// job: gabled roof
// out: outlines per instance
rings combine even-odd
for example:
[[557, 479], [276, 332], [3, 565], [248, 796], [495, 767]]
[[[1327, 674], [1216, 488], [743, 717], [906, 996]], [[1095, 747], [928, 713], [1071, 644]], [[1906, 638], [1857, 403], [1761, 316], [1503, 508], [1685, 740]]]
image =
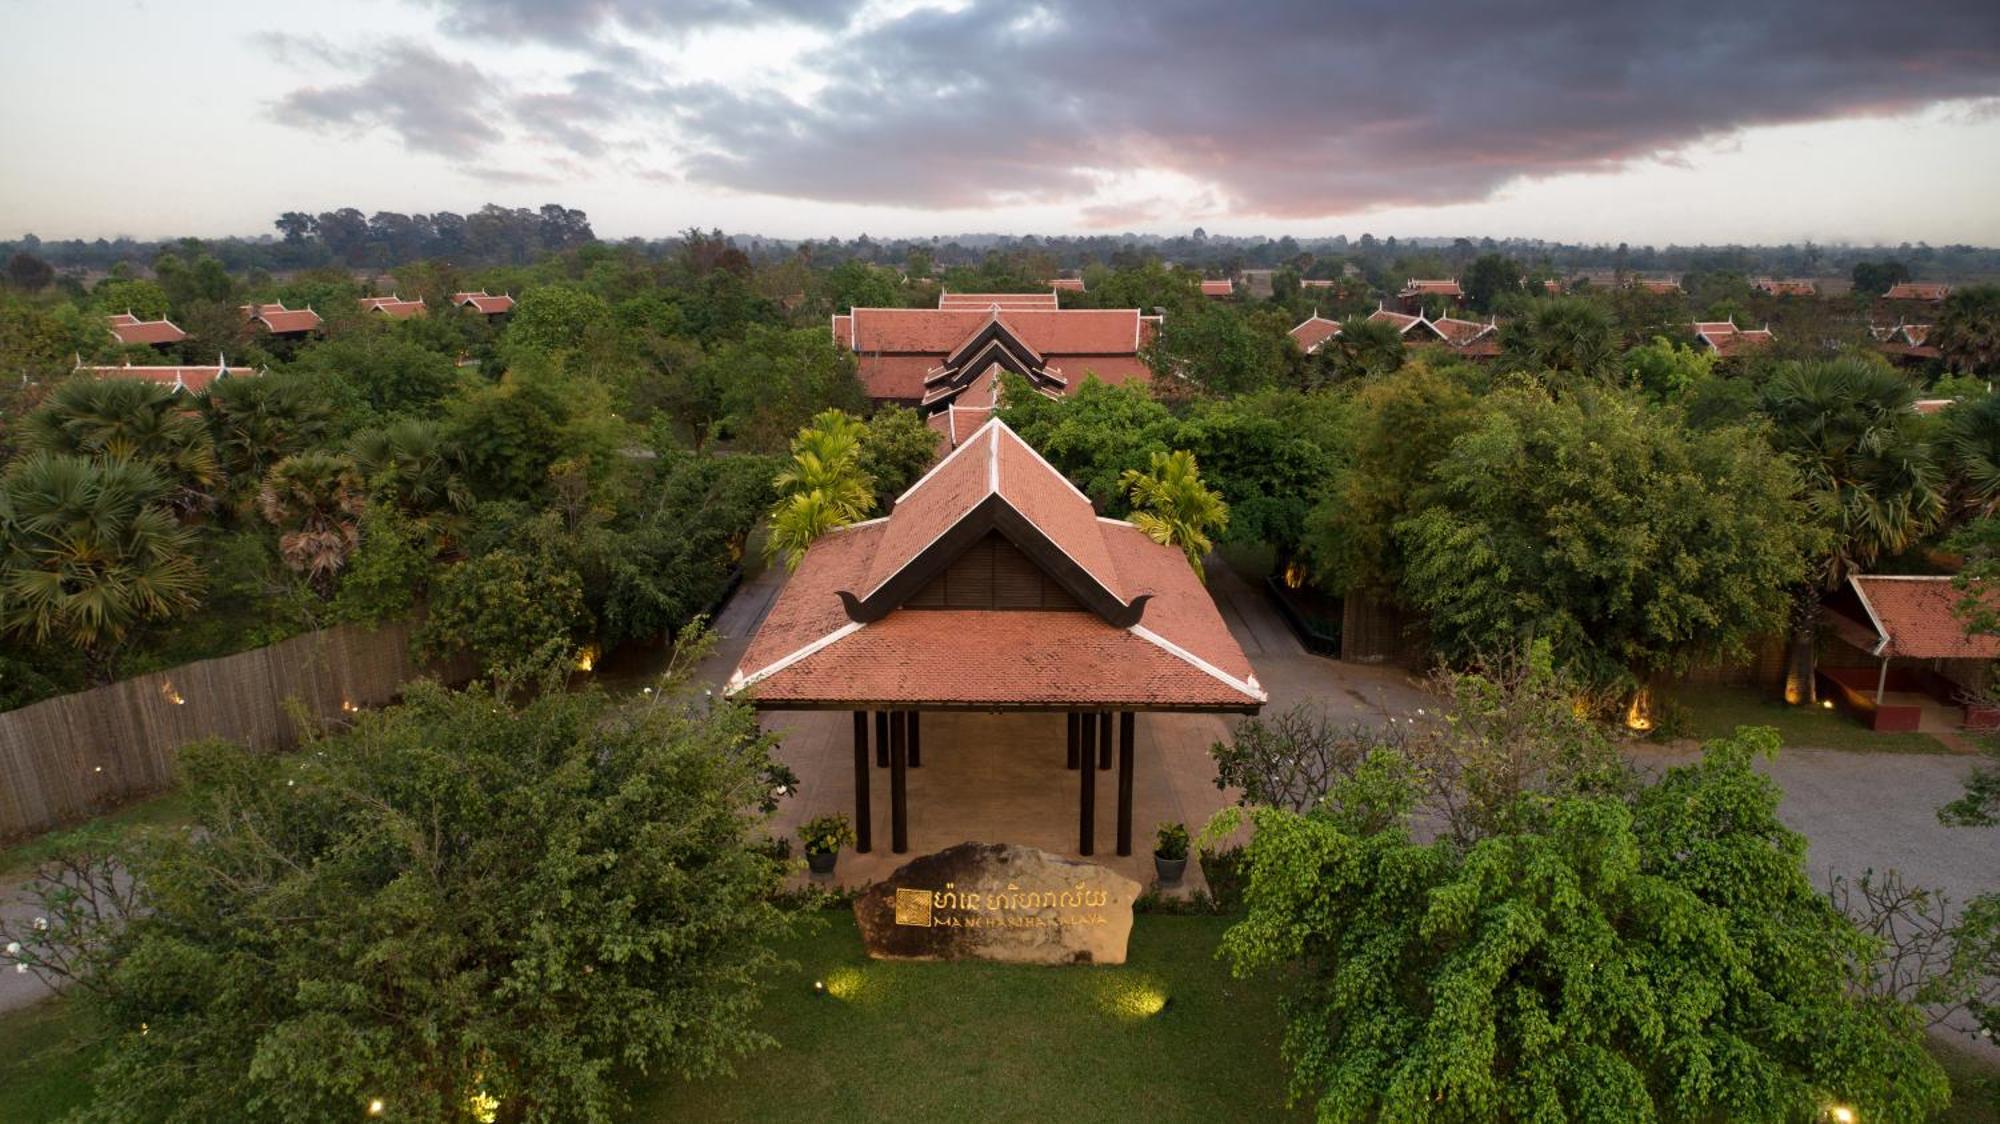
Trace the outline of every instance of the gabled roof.
[[1339, 322], [1323, 318], [1315, 314], [1294, 327], [1288, 333], [1295, 343], [1307, 354], [1314, 354], [1327, 340], [1339, 336], [1341, 329]]
[[255, 323], [261, 324], [266, 330], [276, 335], [300, 334], [317, 329], [322, 323], [321, 317], [309, 307], [302, 309], [287, 309], [281, 302], [270, 304], [255, 304], [240, 306], [246, 318]]
[[1226, 280], [1204, 280], [1199, 283], [1202, 296], [1223, 298], [1233, 296], [1234, 292], [1233, 282]]
[[[899, 498], [890, 516], [834, 531], [813, 544], [761, 624], [728, 686], [730, 693], [750, 691], [757, 705], [773, 709], [871, 706], [1060, 709], [1074, 707], [1254, 711], [1266, 700], [1250, 666], [1180, 551], [1154, 543], [1128, 523], [1096, 517], [1087, 499], [997, 418], [991, 418]], [[907, 600], [979, 542], [999, 534], [1084, 608], [1075, 611], [904, 607]]]
[[1085, 281], [1080, 278], [1056, 278], [1048, 282], [1051, 289], [1058, 292], [1062, 291], [1085, 292]]
[[188, 338], [188, 334], [164, 317], [156, 321], [143, 321], [128, 312], [109, 316], [109, 330], [121, 345], [159, 345], [180, 342]]
[[1633, 287], [1641, 289], [1653, 294], [1671, 294], [1683, 292], [1679, 281], [1672, 279], [1634, 278], [1629, 284]]
[[1456, 347], [1467, 347], [1497, 332], [1497, 322], [1491, 321], [1484, 323], [1447, 317], [1424, 321], [1430, 330], [1444, 341]]
[[940, 292], [938, 309], [945, 310], [1053, 310], [1058, 308], [1058, 298], [1053, 288], [1046, 293], [960, 293]]
[[[993, 317], [990, 307], [956, 309], [855, 308], [847, 317], [834, 317], [834, 328], [847, 327], [846, 340], [836, 339], [857, 353], [931, 353], [941, 359]], [[1055, 310], [1045, 309], [1003, 309], [1000, 314], [1014, 335], [1043, 354], [1132, 354], [1141, 344], [1141, 317], [1138, 309], [1087, 309]]]
[[1405, 298], [1429, 295], [1459, 297], [1464, 295], [1457, 281], [1452, 279], [1408, 279], [1399, 296]]
[[1949, 296], [1953, 286], [1943, 283], [1902, 282], [1891, 286], [1884, 295], [1885, 300], [1905, 300], [1935, 302], [1941, 302]]
[[403, 300], [397, 294], [387, 297], [367, 297], [359, 298], [359, 304], [363, 311], [380, 313], [392, 319], [406, 319], [427, 314], [427, 307], [421, 299]]
[[261, 372], [250, 368], [231, 368], [220, 357], [217, 365], [208, 366], [169, 365], [165, 366], [135, 366], [129, 363], [117, 366], [77, 364], [72, 374], [95, 378], [122, 379], [152, 382], [169, 386], [178, 391], [197, 393], [204, 390], [218, 378], [254, 376]]
[[482, 290], [477, 292], [458, 292], [451, 295], [451, 303], [457, 307], [471, 307], [474, 311], [491, 316], [510, 312], [514, 306], [515, 302], [511, 295], [492, 295]]
[[1694, 322], [1693, 329], [1699, 340], [1720, 356], [1726, 358], [1743, 355], [1769, 344], [1774, 338], [1768, 327], [1757, 329], [1744, 329], [1734, 325], [1733, 318], [1722, 322]]
[[[1856, 575], [1849, 579], [1876, 635], [1871, 654], [1886, 658], [1945, 659], [2000, 659], [2000, 636], [1969, 635], [1956, 607], [1968, 596], [1947, 576]], [[1981, 595], [2000, 609], [2000, 592]]]
[[1752, 287], [1771, 295], [1786, 296], [1817, 296], [1817, 286], [1813, 281], [1806, 279], [1777, 279], [1766, 277], [1756, 279]]
[[1367, 317], [1368, 322], [1388, 323], [1400, 334], [1406, 334], [1417, 325], [1424, 322], [1424, 318], [1420, 316], [1408, 315], [1388, 310], [1378, 306], [1377, 310]]

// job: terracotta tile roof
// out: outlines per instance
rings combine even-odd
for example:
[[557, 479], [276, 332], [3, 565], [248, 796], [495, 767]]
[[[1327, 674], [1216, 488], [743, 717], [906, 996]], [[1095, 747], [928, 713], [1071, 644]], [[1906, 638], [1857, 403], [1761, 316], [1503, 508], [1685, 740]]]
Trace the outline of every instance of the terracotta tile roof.
[[1400, 334], [1407, 334], [1410, 329], [1423, 321], [1421, 316], [1408, 315], [1379, 308], [1367, 317], [1368, 322], [1388, 323]]
[[1941, 302], [1949, 296], [1953, 286], [1943, 283], [1902, 282], [1891, 286], [1884, 295], [1885, 300], [1904, 300], [1934, 302]]
[[1053, 289], [1044, 293], [940, 293], [938, 308], [944, 310], [991, 310], [995, 308], [1007, 310], [1053, 310], [1058, 308], [1058, 298]]
[[1315, 353], [1325, 341], [1340, 334], [1340, 323], [1314, 315], [1291, 329], [1289, 334], [1293, 341], [1307, 354]]
[[1080, 385], [1091, 376], [1109, 385], [1117, 385], [1132, 381], [1149, 382], [1152, 377], [1152, 370], [1136, 355], [1051, 355], [1045, 357], [1048, 370], [1060, 376], [1070, 389]]
[[321, 317], [309, 307], [304, 309], [287, 309], [280, 303], [241, 306], [246, 318], [261, 325], [268, 331], [276, 335], [299, 334], [317, 329], [322, 323]]
[[[1945, 576], [1914, 576], [1858, 575], [1849, 579], [1878, 637], [1874, 654], [1894, 658], [1937, 659], [2000, 659], [2000, 636], [1968, 636], [1955, 608], [1965, 595]], [[2000, 608], [2000, 592], [1990, 595]]]
[[1085, 283], [1081, 278], [1057, 278], [1047, 282], [1053, 291], [1085, 292]]
[[1431, 295], [1455, 297], [1461, 297], [1463, 293], [1457, 281], [1450, 279], [1433, 280], [1409, 279], [1398, 296], [1405, 298]]
[[1656, 294], [1676, 294], [1683, 291], [1679, 281], [1671, 279], [1660, 279], [1636, 278], [1630, 284], [1634, 287]]
[[831, 318], [830, 325], [833, 338], [837, 345], [851, 349], [852, 316], [835, 314]]
[[1234, 286], [1232, 282], [1225, 280], [1203, 280], [1200, 284], [1201, 294], [1206, 297], [1230, 297], [1234, 295]]
[[143, 321], [129, 313], [120, 313], [109, 316], [109, 330], [122, 345], [159, 345], [180, 342], [188, 338], [188, 334], [165, 318], [155, 321]]
[[862, 355], [857, 357], [857, 373], [867, 395], [872, 399], [919, 401], [925, 396], [925, 379], [940, 368], [940, 360], [928, 354], [896, 354], [892, 355]]
[[[1001, 423], [993, 419], [903, 495], [890, 516], [830, 533], [812, 545], [753, 637], [728, 687], [769, 708], [859, 706], [1185, 709], [1255, 711], [1266, 699], [1250, 665], [1180, 551], [1153, 543], [1131, 525], [1094, 516], [1086, 499]], [[1135, 592], [1150, 594], [1137, 624], [1122, 626], [1089, 609], [1026, 611], [894, 607], [865, 623], [850, 618], [838, 594], [861, 593], [865, 575], [892, 574], [995, 494], [1093, 578], [1102, 571]]]
[[1425, 320], [1426, 325], [1440, 338], [1456, 347], [1465, 347], [1497, 331], [1497, 325], [1493, 322], [1480, 322], [1444, 317], [1433, 320]]
[[[1039, 352], [1046, 354], [1132, 354], [1142, 340], [1139, 310], [1041, 310], [1004, 310], [999, 316], [1013, 334]], [[991, 319], [990, 309], [894, 309], [860, 308], [852, 310], [851, 336], [856, 352], [933, 353], [941, 359]]]
[[1768, 328], [1744, 329], [1738, 327], [1731, 320], [1722, 322], [1693, 322], [1694, 332], [1700, 341], [1708, 346], [1721, 357], [1729, 358], [1747, 354], [1771, 343], [1774, 338]]
[[1771, 295], [1784, 296], [1816, 296], [1818, 291], [1815, 283], [1807, 279], [1775, 279], [1766, 277], [1757, 279], [1754, 283], [1754, 288]]
[[250, 368], [230, 368], [225, 361], [216, 365], [200, 366], [172, 365], [168, 366], [100, 365], [77, 365], [72, 374], [93, 378], [138, 380], [163, 384], [178, 390], [199, 393], [220, 377], [255, 377], [260, 372]]
[[1911, 409], [1918, 414], [1928, 415], [1940, 413], [1958, 403], [1956, 399], [1948, 398], [1939, 399], [1917, 399], [1911, 405]]
[[490, 316], [510, 312], [514, 306], [515, 302], [511, 295], [492, 295], [482, 290], [477, 292], [460, 292], [452, 294], [451, 302], [454, 306], [463, 307], [469, 306], [479, 313]]
[[359, 298], [359, 304], [363, 311], [377, 312], [394, 319], [407, 319], [427, 314], [427, 307], [421, 299], [404, 300], [396, 295], [386, 297], [367, 297]]

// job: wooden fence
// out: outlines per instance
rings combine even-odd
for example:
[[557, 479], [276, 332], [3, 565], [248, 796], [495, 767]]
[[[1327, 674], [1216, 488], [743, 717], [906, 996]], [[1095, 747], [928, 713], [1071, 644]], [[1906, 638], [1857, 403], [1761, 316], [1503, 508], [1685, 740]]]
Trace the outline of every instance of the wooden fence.
[[285, 705], [292, 698], [319, 721], [393, 700], [406, 682], [426, 672], [410, 655], [411, 622], [392, 622], [373, 628], [345, 624], [227, 657], [200, 661], [0, 713], [0, 840], [47, 830], [87, 816], [138, 795], [163, 789], [173, 783], [177, 748], [213, 736], [267, 751], [295, 746], [299, 732]]

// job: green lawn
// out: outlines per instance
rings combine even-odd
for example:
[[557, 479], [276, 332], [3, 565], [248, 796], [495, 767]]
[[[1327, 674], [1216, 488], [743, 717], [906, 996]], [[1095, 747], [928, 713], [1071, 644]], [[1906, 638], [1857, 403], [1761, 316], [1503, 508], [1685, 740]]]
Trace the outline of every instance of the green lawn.
[[1947, 753], [1949, 748], [1927, 733], [1875, 733], [1836, 709], [1789, 706], [1752, 688], [1713, 686], [1681, 686], [1665, 692], [1667, 697], [1684, 708], [1688, 736], [1701, 740], [1728, 735], [1738, 726], [1770, 726], [1777, 730], [1785, 746], [1871, 752]]
[[89, 1074], [100, 1054], [75, 1006], [56, 999], [26, 1010], [0, 1014], [0, 1121], [28, 1124], [54, 1120], [86, 1101]]
[[189, 801], [183, 790], [173, 790], [145, 798], [74, 827], [57, 830], [10, 846], [0, 847], [0, 881], [11, 880], [25, 875], [40, 863], [76, 845], [93, 834], [106, 833], [117, 836], [163, 829], [177, 829], [190, 822]]
[[[834, 912], [827, 927], [787, 952], [800, 967], [781, 981], [760, 1019], [782, 1046], [740, 1062], [735, 1076], [687, 1085], [664, 1084], [641, 1093], [635, 1121], [880, 1121], [1019, 1119], [1190, 1121], [1285, 1119], [1276, 980], [1235, 981], [1213, 953], [1229, 918], [1142, 915], [1136, 920], [1126, 966], [1086, 968], [875, 962], [865, 958], [850, 915]], [[817, 999], [810, 985], [824, 979], [832, 995]], [[1141, 1013], [1169, 996], [1172, 1002], [1158, 1013]]]

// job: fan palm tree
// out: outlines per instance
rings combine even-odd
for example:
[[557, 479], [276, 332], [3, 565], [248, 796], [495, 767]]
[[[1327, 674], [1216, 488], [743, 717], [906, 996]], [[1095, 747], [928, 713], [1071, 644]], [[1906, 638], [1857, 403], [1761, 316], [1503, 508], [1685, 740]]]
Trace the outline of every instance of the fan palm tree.
[[1402, 337], [1391, 324], [1362, 317], [1351, 317], [1342, 323], [1339, 333], [1325, 341], [1314, 357], [1321, 361], [1317, 364], [1331, 380], [1360, 379], [1393, 372], [1401, 367], [1405, 358], [1405, 345]]
[[232, 492], [254, 493], [272, 465], [285, 457], [316, 445], [325, 435], [332, 414], [323, 399], [295, 376], [270, 375], [256, 378], [224, 378], [212, 384], [199, 400], [217, 457], [232, 482]]
[[1194, 455], [1183, 450], [1170, 453], [1152, 453], [1149, 471], [1127, 470], [1121, 475], [1121, 485], [1129, 494], [1134, 510], [1132, 522], [1154, 542], [1182, 549], [1198, 578], [1205, 581], [1203, 558], [1212, 547], [1211, 532], [1219, 532], [1228, 526], [1228, 507], [1220, 496], [1201, 482]]
[[1905, 377], [1876, 361], [1858, 357], [1780, 363], [1763, 391], [1763, 410], [1772, 422], [1771, 439], [1777, 450], [1789, 456], [1799, 470], [1805, 503], [1827, 534], [1815, 574], [1795, 592], [1791, 680], [1786, 693], [1792, 701], [1812, 701], [1816, 695], [1813, 677], [1813, 643], [1819, 622], [1821, 597], [1886, 554], [1899, 553], [1937, 525], [1946, 508], [1933, 453], [1922, 437], [1920, 418], [1911, 408], [1916, 390]]
[[257, 499], [265, 519], [280, 529], [280, 554], [291, 569], [305, 574], [322, 597], [331, 595], [333, 579], [359, 543], [359, 520], [366, 503], [361, 476], [350, 458], [326, 452], [308, 452], [287, 457], [274, 465], [266, 477]]
[[1988, 517], [2000, 512], [2000, 396], [1989, 395], [1951, 407], [1943, 418], [1942, 444], [1951, 466], [1956, 488], [1958, 509], [1972, 517]]
[[835, 409], [818, 414], [792, 441], [792, 462], [773, 479], [780, 496], [771, 511], [771, 533], [765, 546], [768, 556], [784, 555], [788, 569], [795, 570], [812, 542], [828, 531], [858, 521], [868, 514], [875, 502], [872, 478], [860, 468], [860, 443], [866, 428], [859, 420]]
[[95, 458], [126, 459], [151, 465], [167, 480], [170, 490], [164, 501], [184, 515], [207, 508], [223, 476], [214, 446], [198, 412], [172, 388], [139, 380], [71, 377], [60, 383], [41, 407], [25, 419], [23, 427], [27, 447], [47, 452]]
[[193, 609], [196, 604], [200, 576], [191, 555], [193, 536], [163, 504], [172, 486], [153, 467], [119, 458], [102, 461], [38, 451], [15, 463], [0, 480], [0, 630], [38, 642], [68, 644], [83, 652], [94, 681], [108, 682], [116, 653], [136, 626]]
[[1616, 374], [1620, 358], [1617, 333], [1609, 313], [1599, 303], [1583, 298], [1562, 298], [1535, 302], [1528, 313], [1505, 326], [1500, 333], [1503, 357], [1510, 368], [1532, 374], [1553, 371], [1586, 378], [1604, 378]]
[[1927, 341], [1938, 348], [1946, 365], [1954, 372], [1988, 378], [2000, 375], [2000, 286], [1982, 285], [1958, 290], [1948, 298]]
[[473, 495], [457, 470], [457, 458], [440, 425], [430, 420], [402, 419], [380, 429], [366, 431], [356, 436], [351, 444], [352, 457], [374, 495], [394, 503], [405, 515], [420, 519], [447, 512], [462, 513], [472, 508]]

